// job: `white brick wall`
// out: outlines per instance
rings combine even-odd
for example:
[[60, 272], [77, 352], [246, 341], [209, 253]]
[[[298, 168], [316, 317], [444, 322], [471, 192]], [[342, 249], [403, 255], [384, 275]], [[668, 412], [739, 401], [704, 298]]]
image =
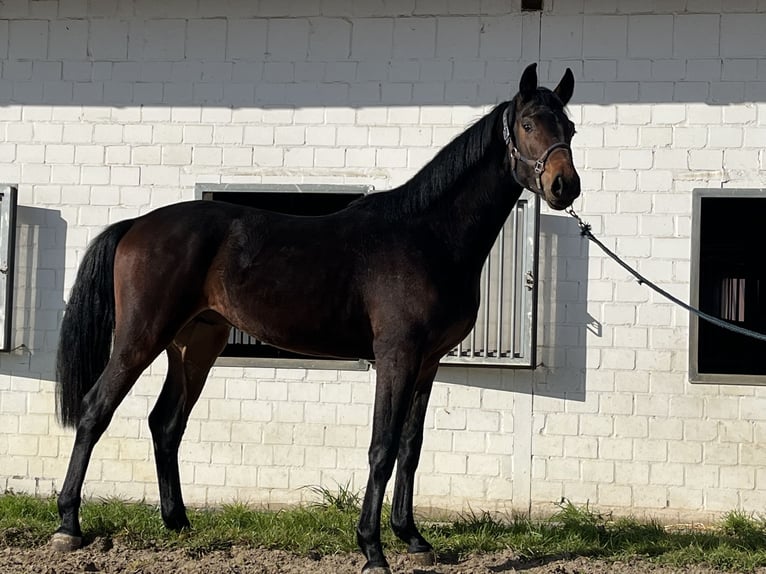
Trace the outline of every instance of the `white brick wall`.
[[[53, 369], [59, 319], [86, 242], [108, 223], [194, 196], [194, 183], [366, 183], [383, 189], [405, 181], [453, 137], [495, 103], [511, 96], [525, 64], [538, 60], [541, 80], [551, 86], [571, 66], [578, 80], [570, 112], [578, 127], [574, 153], [586, 190], [577, 207], [603, 240], [667, 289], [686, 299], [689, 283], [691, 188], [766, 186], [766, 3], [676, 1], [659, 3], [550, 0], [542, 15], [520, 12], [518, 3], [451, 3], [436, 10], [430, 2], [316, 3], [143, 3], [21, 2], [0, 4], [0, 183], [19, 184], [20, 197], [14, 352], [0, 358], [0, 486], [46, 493], [61, 486], [73, 438], [53, 417]], [[691, 386], [687, 381], [687, 316], [633, 282], [624, 271], [581, 241], [572, 222], [544, 209], [542, 225], [539, 355], [542, 364], [534, 371], [445, 368], [440, 372], [427, 418], [425, 446], [417, 481], [417, 504], [424, 507], [550, 510], [563, 495], [578, 503], [673, 516], [707, 516], [732, 509], [759, 510], [766, 495], [762, 479], [765, 391], [755, 386]], [[365, 484], [374, 373], [216, 367], [190, 422], [181, 451], [181, 471], [189, 503], [219, 503], [237, 498], [260, 503], [297, 502], [311, 495], [305, 485]], [[163, 379], [164, 359], [159, 359], [126, 399], [94, 454], [85, 493], [157, 498], [146, 418]]]

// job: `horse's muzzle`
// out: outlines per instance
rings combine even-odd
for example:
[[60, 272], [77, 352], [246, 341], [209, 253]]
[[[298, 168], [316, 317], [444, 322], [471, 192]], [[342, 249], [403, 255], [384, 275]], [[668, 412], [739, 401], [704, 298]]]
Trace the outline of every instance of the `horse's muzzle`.
[[549, 187], [544, 193], [545, 199], [549, 206], [555, 210], [563, 210], [570, 206], [580, 194], [581, 190], [580, 179], [575, 171], [571, 174], [558, 173], [553, 179]]

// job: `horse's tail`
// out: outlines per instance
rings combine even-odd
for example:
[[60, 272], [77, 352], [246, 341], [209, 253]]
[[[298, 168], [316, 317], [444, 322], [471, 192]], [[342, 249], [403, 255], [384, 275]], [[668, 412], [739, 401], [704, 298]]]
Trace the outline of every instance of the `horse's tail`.
[[81, 418], [83, 398], [93, 386], [104, 369], [110, 357], [115, 320], [114, 277], [114, 261], [117, 244], [133, 224], [133, 219], [112, 224], [93, 240], [87, 250], [78, 271], [65, 311], [60, 332], [56, 369], [57, 415], [63, 426], [75, 427]]

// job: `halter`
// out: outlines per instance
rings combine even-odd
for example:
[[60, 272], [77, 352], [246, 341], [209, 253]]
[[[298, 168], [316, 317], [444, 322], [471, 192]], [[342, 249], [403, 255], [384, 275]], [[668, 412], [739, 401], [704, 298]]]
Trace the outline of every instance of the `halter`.
[[545, 170], [547, 161], [552, 153], [557, 149], [564, 149], [568, 151], [571, 157], [571, 146], [565, 142], [557, 142], [548, 147], [537, 160], [530, 159], [521, 154], [513, 140], [512, 122], [508, 118], [511, 107], [514, 106], [514, 117], [515, 115], [515, 104], [509, 104], [503, 114], [503, 137], [508, 148], [512, 174], [516, 182], [523, 187], [528, 187], [521, 182], [517, 174], [517, 169], [518, 161], [522, 162], [534, 170], [537, 190], [531, 190], [543, 195], [544, 193], [541, 177]]

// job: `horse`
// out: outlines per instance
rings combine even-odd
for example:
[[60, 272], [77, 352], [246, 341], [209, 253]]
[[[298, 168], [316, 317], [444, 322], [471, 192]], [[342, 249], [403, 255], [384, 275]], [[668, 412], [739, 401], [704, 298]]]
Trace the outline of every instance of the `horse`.
[[366, 560], [364, 574], [391, 573], [380, 540], [381, 509], [386, 486], [396, 467], [390, 526], [418, 562], [433, 563], [433, 548], [417, 529], [413, 514], [414, 477], [421, 451], [427, 404], [440, 359], [469, 333], [475, 323], [479, 304], [481, 268], [506, 218], [525, 187], [540, 195], [554, 211], [568, 208], [581, 192], [570, 146], [575, 129], [565, 110], [574, 90], [574, 76], [568, 68], [554, 90], [539, 87], [535, 63], [523, 71], [516, 96], [496, 106], [437, 153], [433, 159], [401, 187], [361, 197], [337, 212], [321, 216], [294, 216], [214, 201], [190, 201], [165, 206], [136, 218], [111, 224], [91, 242], [79, 267], [62, 322], [57, 357], [57, 413], [62, 424], [77, 429], [68, 469], [57, 503], [61, 524], [52, 537], [52, 547], [65, 552], [83, 544], [79, 516], [82, 486], [92, 450], [110, 422], [113, 413], [142, 373], [163, 350], [167, 355], [167, 376], [148, 419], [153, 440], [162, 518], [168, 529], [190, 528], [181, 492], [177, 451], [188, 420], [214, 362], [226, 344], [232, 326], [274, 346], [301, 354], [375, 361], [376, 379], [368, 479], [356, 532], [357, 543]]

